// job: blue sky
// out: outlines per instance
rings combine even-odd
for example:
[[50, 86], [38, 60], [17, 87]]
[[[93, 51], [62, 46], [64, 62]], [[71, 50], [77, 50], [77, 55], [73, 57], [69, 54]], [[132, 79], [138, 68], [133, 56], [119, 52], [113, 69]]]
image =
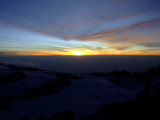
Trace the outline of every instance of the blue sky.
[[160, 5], [159, 7], [160, 1], [158, 0], [98, 0], [22, 0], [0, 0], [0, 55], [69, 55], [73, 53], [73, 51], [78, 51], [83, 52], [84, 55], [111, 55], [109, 54], [118, 55], [124, 54], [131, 55], [137, 54], [142, 55], [160, 55]]

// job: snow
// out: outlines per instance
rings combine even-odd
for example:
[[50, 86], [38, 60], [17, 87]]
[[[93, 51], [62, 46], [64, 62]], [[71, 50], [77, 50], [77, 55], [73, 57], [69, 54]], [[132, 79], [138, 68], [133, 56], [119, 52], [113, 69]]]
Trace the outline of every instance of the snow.
[[10, 70], [10, 69], [4, 66], [1, 66], [0, 64], [0, 68], [1, 72], [3, 70]]
[[[137, 94], [138, 93], [144, 90], [144, 86], [142, 82], [129, 78], [122, 79], [126, 87], [119, 86], [110, 81], [107, 77], [103, 76], [83, 75], [84, 79], [70, 79], [71, 83], [69, 86], [65, 86], [65, 88], [61, 89], [59, 93], [30, 99], [16, 99], [12, 101], [12, 105], [9, 109], [0, 112], [0, 120], [18, 120], [22, 117], [27, 116], [29, 116], [30, 120], [35, 120], [41, 115], [48, 117], [52, 115], [67, 109], [73, 111], [75, 115], [75, 119], [77, 120], [81, 117], [84, 116], [89, 115], [95, 112], [98, 107], [103, 103], [109, 103], [122, 102], [130, 100], [135, 98]], [[20, 81], [9, 83], [0, 84], [0, 94], [1, 96], [6, 94], [19, 95], [23, 93], [29, 88], [36, 87], [48, 81], [53, 81], [57, 79], [57, 77], [56, 73], [50, 74], [46, 72], [40, 71], [20, 71], [27, 75], [27, 78]], [[12, 72], [12, 71], [6, 68], [1, 67], [0, 70], [0, 75], [4, 74]], [[157, 77], [152, 85], [153, 88], [160, 84], [159, 79], [159, 77]]]
[[[65, 87], [65, 89], [60, 91], [60, 93], [46, 96], [39, 97], [39, 98], [23, 100], [19, 99], [12, 102], [12, 107], [8, 110], [4, 111], [0, 113], [1, 119], [2, 120], [9, 120], [18, 119], [24, 116], [30, 116], [31, 120], [37, 119], [40, 115], [50, 116], [66, 109], [73, 111], [77, 119], [85, 115], [88, 115], [94, 113], [99, 106], [103, 103], [109, 103], [120, 102], [135, 98], [136, 94], [141, 91], [140, 90], [134, 89], [123, 88], [115, 85], [109, 81], [104, 77], [83, 76], [85, 77], [85, 79], [79, 80], [73, 80], [75, 79], [70, 80], [72, 85]], [[34, 80], [34, 83], [42, 82], [45, 77], [45, 80], [49, 80], [52, 76], [45, 76], [44, 74], [35, 72], [31, 72], [26, 73], [31, 77], [22, 82], [17, 84], [17, 86], [21, 86], [20, 84], [28, 86], [30, 82]], [[29, 82], [27, 85], [27, 81]], [[26, 86], [22, 86], [22, 88], [24, 87]], [[10, 115], [8, 116], [5, 115]]]
[[9, 69], [2, 66], [0, 66], [0, 76], [7, 76], [13, 73], [15, 73]]

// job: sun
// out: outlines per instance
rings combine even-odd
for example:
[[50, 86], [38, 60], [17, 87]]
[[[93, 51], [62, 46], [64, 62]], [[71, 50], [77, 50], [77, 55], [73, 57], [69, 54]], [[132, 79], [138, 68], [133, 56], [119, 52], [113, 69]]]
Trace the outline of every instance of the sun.
[[74, 55], [81, 56], [79, 55], [84, 55], [84, 53], [79, 51], [73, 51], [72, 54]]

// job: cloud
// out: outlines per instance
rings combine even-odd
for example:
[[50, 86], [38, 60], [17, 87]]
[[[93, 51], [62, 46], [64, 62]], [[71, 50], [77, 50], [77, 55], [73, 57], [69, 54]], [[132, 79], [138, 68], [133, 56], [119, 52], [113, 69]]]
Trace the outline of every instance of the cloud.
[[[160, 18], [156, 19], [155, 19], [148, 21], [146, 21], [134, 24], [127, 26], [122, 27], [120, 28], [109, 30], [106, 31], [93, 34], [88, 34], [90, 35], [81, 36], [74, 39], [85, 41], [94, 41], [101, 42], [108, 45], [109, 47], [117, 49], [124, 49], [131, 46], [141, 44], [146, 45], [148, 44], [149, 46], [148, 42], [152, 42], [153, 43], [159, 41], [159, 34], [158, 34], [160, 30], [159, 28], [154, 30], [154, 29], [151, 28], [160, 25]], [[156, 44], [157, 46], [159, 45], [157, 44]]]
[[108, 30], [103, 32], [96, 33], [83, 36], [78, 37], [75, 39], [85, 40], [89, 40], [91, 41], [95, 39], [104, 38], [106, 36], [108, 36], [123, 32], [133, 30], [131, 29], [136, 29], [143, 28], [155, 25], [160, 24], [160, 18], [152, 20], [149, 21], [146, 21], [138, 23], [132, 25], [119, 28], [115, 29]]
[[70, 40], [78, 36], [81, 36], [95, 32], [100, 25], [110, 21], [114, 21], [122, 19], [126, 19], [126, 17], [132, 17], [136, 15], [144, 14], [148, 11], [152, 11], [158, 8], [157, 4], [160, 3], [155, 0], [152, 1], [148, 0], [140, 0], [136, 1], [130, 0], [121, 0], [121, 2], [114, 0], [91, 0], [93, 1], [87, 0], [50, 0], [27, 0], [23, 1], [15, 0], [14, 1], [10, 0], [1, 0], [0, 8], [1, 8], [0, 14], [1, 22], [2, 23], [10, 24], [16, 27], [20, 27], [20, 28], [39, 33], [66, 40]]
[[[7, 51], [5, 52], [1, 52], [0, 55], [34, 55], [63, 54], [73, 49], [85, 49], [93, 51], [104, 51], [111, 50], [123, 51], [128, 49], [131, 47], [139, 45], [147, 47], [157, 47], [160, 45], [154, 43], [159, 42], [160, 20], [160, 9], [159, 7], [160, 1], [154, 0], [120, 0], [122, 1], [114, 0], [22, 0], [0, 0], [0, 43], [1, 51]], [[69, 42], [74, 40], [83, 43], [90, 41], [96, 42], [96, 44], [101, 43], [101, 45], [96, 45], [91, 43], [83, 44], [76, 44]], [[3, 25], [4, 27], [9, 26], [5, 31], [1, 26]], [[51, 38], [53, 38], [53, 42], [51, 42]], [[4, 34], [6, 35], [5, 40], [4, 38]], [[60, 43], [56, 42], [60, 40]], [[12, 28], [12, 30], [8, 29]]]
[[141, 44], [144, 46], [153, 48], [157, 48], [158, 49], [159, 48], [160, 50], [160, 41], [156, 42], [152, 42]]
[[6, 51], [2, 52], [4, 51], [0, 51], [0, 56], [11, 56], [19, 54], [17, 53], [19, 52], [14, 52]]

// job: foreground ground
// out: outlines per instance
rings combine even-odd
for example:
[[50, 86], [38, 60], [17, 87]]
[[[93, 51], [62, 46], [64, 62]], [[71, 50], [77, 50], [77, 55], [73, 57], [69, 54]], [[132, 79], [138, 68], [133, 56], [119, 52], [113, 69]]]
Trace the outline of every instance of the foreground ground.
[[[138, 72], [131, 73], [127, 71], [115, 71], [108, 73], [90, 73], [81, 75], [77, 74], [69, 74], [53, 72], [49, 72], [41, 69], [35, 68], [17, 66], [0, 63], [0, 120], [46, 120], [80, 120], [78, 119], [87, 120], [96, 120], [117, 119], [113, 117], [117, 114], [120, 118], [129, 119], [124, 115], [128, 114], [132, 116], [136, 115], [139, 116], [141, 115], [144, 120], [148, 111], [152, 116], [149, 106], [158, 106], [159, 102], [160, 74], [160, 67], [151, 68], [147, 71], [143, 73], [136, 73]], [[129, 109], [136, 109], [144, 112], [135, 113], [135, 111]], [[152, 112], [156, 114], [156, 110], [152, 108]], [[150, 119], [148, 116], [146, 119]], [[142, 110], [145, 109], [146, 111]]]

